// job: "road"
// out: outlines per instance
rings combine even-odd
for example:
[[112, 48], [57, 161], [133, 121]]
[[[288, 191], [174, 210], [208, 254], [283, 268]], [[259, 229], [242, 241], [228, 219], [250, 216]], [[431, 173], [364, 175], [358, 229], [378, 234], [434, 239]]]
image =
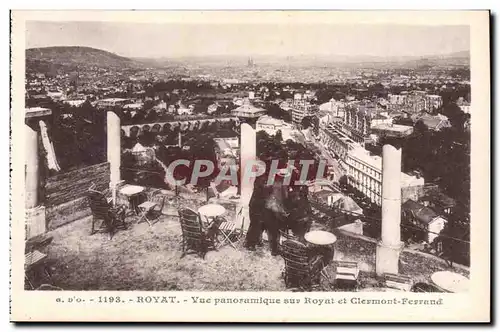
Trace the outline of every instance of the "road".
[[305, 131], [298, 131], [291, 134], [296, 141], [307, 147], [314, 146], [321, 152], [320, 157], [321, 158], [327, 161], [328, 166], [330, 166], [333, 170], [334, 177], [333, 181], [338, 182], [341, 177], [345, 174], [339, 164], [336, 158], [318, 141], [314, 137], [309, 131], [303, 130]]

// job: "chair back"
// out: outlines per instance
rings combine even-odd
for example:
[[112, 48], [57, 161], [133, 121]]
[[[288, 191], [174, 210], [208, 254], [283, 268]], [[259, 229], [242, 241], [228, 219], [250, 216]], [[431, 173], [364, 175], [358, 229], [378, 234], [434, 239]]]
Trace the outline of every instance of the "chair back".
[[281, 230], [279, 230], [280, 237], [282, 238], [282, 242], [283, 242], [287, 240], [293, 240], [298, 241], [298, 237], [294, 235], [289, 233], [289, 232]]
[[409, 291], [411, 290], [413, 285], [413, 281], [411, 277], [403, 275], [398, 274], [386, 273], [384, 276], [386, 286], [390, 288], [393, 288], [405, 291]]
[[96, 190], [89, 189], [87, 193], [87, 197], [89, 198], [90, 207], [92, 212], [93, 217], [99, 219], [105, 219], [109, 218], [110, 209], [111, 207], [106, 198], [104, 194]]
[[184, 208], [179, 210], [179, 217], [183, 236], [185, 240], [200, 240], [204, 235], [201, 219], [198, 213], [188, 208]]
[[165, 195], [162, 195], [160, 194], [155, 196], [150, 200], [153, 202], [158, 203], [158, 211], [162, 212], [165, 204], [166, 199]]
[[298, 241], [291, 239], [286, 239], [281, 245], [281, 255], [285, 261], [285, 281], [288, 287], [299, 287], [306, 284], [311, 280], [309, 259], [306, 245]]
[[280, 237], [279, 238], [279, 250], [282, 251], [283, 251], [283, 243], [288, 240], [300, 241], [299, 240], [299, 238], [291, 234], [287, 231], [285, 231], [280, 229], [279, 232]]
[[415, 284], [414, 284], [411, 289], [411, 292], [427, 293], [442, 292], [441, 290], [440, 290], [436, 287], [430, 284], [420, 282]]

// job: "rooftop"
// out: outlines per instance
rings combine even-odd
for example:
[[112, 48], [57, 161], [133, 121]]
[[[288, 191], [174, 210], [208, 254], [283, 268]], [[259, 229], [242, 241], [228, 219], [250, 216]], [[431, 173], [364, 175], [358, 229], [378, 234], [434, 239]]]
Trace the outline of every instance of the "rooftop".
[[413, 216], [421, 222], [427, 224], [428, 224], [437, 217], [438, 217], [438, 214], [432, 210], [432, 209], [421, 204], [410, 199], [405, 202], [402, 206], [402, 210], [407, 211], [413, 214]]
[[404, 125], [394, 124], [381, 123], [379, 124], [373, 125], [372, 124], [371, 129], [390, 131], [402, 133], [409, 131], [413, 131], [413, 127]]
[[26, 108], [25, 111], [25, 117], [28, 118], [32, 118], [50, 115], [52, 114], [52, 111], [51, 110], [47, 108], [37, 107], [33, 107], [29, 108]]

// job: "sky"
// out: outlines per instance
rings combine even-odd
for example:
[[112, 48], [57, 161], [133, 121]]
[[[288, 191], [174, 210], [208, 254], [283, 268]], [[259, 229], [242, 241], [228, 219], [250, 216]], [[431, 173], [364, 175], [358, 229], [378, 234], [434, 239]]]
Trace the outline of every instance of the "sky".
[[292, 25], [278, 24], [189, 24], [96, 22], [80, 21], [67, 22], [27, 21], [26, 26], [26, 48], [53, 46], [86, 46], [106, 50], [126, 57], [168, 57], [226, 55], [237, 56], [268, 55], [287, 56], [310, 55], [377, 56], [422, 56], [446, 54], [461, 51], [470, 51], [470, 32], [468, 26], [434, 26], [382, 25], [296, 24]]

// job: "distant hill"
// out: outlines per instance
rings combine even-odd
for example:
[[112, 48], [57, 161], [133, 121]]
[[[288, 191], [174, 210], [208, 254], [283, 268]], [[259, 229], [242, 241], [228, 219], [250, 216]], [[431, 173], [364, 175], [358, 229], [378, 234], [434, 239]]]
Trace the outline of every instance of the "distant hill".
[[[252, 55], [252, 58], [258, 66], [274, 65], [296, 67], [334, 66], [347, 67], [371, 67], [418, 68], [424, 66], [469, 66], [469, 52], [465, 51], [441, 55], [417, 56], [390, 56], [384, 57], [380, 56], [346, 55], [337, 54], [327, 55], [305, 55], [275, 56], [271, 54], [267, 55]], [[247, 66], [248, 56], [228, 55], [209, 55], [205, 56], [166, 57], [149, 60], [160, 66], [168, 64], [193, 64], [205, 66]]]
[[81, 66], [90, 67], [94, 66], [102, 68], [140, 68], [145, 66], [142, 62], [123, 57], [107, 51], [88, 47], [72, 46], [57, 46], [53, 47], [33, 48], [26, 50], [26, 60], [28, 68], [31, 66], [40, 67], [35, 69], [42, 71], [64, 68], [75, 68]]
[[[79, 68], [97, 67], [101, 68], [140, 69], [148, 67], [164, 68], [171, 67], [180, 67], [193, 65], [211, 67], [247, 67], [248, 56], [214, 55], [202, 56], [149, 58], [128, 58], [106, 51], [89, 47], [73, 46], [56, 46], [54, 47], [32, 48], [26, 50], [26, 62], [28, 70], [45, 73], [72, 70]], [[470, 55], [468, 51], [440, 55], [420, 56], [405, 56], [401, 57], [393, 56], [384, 57], [376, 56], [350, 56], [338, 54], [334, 55], [304, 55], [283, 57], [272, 55], [257, 55], [251, 56], [258, 66], [286, 66], [291, 68], [332, 66], [341, 67], [357, 67], [422, 69], [445, 66], [458, 67], [468, 67], [470, 63]]]

